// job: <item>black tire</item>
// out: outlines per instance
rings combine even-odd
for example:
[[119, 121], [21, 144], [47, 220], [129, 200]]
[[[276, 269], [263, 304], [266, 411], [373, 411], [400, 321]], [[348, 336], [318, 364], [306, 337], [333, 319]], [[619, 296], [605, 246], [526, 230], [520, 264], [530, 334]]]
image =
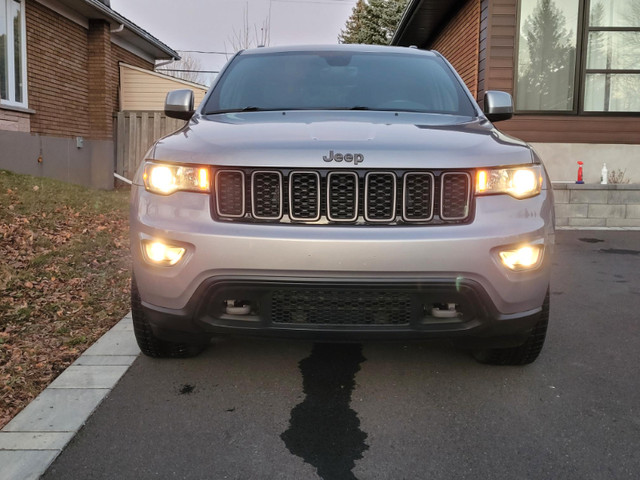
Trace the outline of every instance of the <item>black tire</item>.
[[197, 344], [172, 342], [160, 339], [154, 334], [148, 321], [145, 316], [137, 286], [134, 278], [132, 278], [131, 291], [131, 307], [135, 338], [142, 353], [149, 357], [158, 358], [181, 358], [192, 357], [197, 355], [206, 348], [206, 344], [202, 343]]
[[473, 352], [474, 358], [480, 363], [496, 365], [524, 365], [532, 363], [537, 359], [544, 345], [549, 318], [550, 301], [549, 296], [549, 289], [543, 303], [540, 317], [524, 344], [517, 347], [505, 348], [494, 348], [480, 349]]

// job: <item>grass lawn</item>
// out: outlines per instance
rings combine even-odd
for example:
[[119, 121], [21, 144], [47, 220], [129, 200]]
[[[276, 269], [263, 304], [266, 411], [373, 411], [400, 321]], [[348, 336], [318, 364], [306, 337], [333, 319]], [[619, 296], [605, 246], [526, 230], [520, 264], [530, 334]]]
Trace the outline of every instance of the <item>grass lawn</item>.
[[20, 175], [0, 170], [0, 429], [84, 351], [129, 311], [130, 257], [128, 238], [128, 190], [98, 191], [49, 179]]

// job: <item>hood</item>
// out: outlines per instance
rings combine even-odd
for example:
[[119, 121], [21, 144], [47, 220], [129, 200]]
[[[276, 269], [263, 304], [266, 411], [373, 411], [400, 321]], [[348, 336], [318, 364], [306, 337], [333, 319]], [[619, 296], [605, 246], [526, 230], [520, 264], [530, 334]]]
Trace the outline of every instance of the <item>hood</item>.
[[174, 162], [229, 166], [318, 168], [354, 168], [353, 157], [358, 159], [357, 168], [434, 168], [470, 168], [531, 163], [533, 157], [528, 144], [499, 132], [485, 119], [405, 112], [337, 112], [280, 111], [231, 113], [195, 117], [181, 130], [158, 141], [152, 152], [155, 159]]

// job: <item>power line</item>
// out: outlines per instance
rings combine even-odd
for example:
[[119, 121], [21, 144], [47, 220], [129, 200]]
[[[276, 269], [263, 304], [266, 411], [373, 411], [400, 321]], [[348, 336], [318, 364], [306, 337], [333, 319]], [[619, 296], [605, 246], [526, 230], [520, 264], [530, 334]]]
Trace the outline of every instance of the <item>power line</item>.
[[203, 70], [180, 69], [156, 69], [157, 72], [188, 72], [209, 73], [219, 73], [219, 71]]

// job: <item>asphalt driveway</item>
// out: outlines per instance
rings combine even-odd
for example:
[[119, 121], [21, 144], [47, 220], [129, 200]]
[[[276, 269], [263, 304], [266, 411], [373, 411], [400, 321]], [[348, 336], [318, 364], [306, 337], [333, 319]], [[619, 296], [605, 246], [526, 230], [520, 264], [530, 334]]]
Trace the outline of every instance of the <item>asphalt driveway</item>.
[[197, 358], [185, 360], [155, 360], [141, 356], [46, 473], [43, 479], [137, 479], [157, 478], [220, 479], [489, 479], [619, 479], [640, 477], [640, 232], [575, 231], [558, 233], [552, 285], [551, 322], [546, 345], [538, 362], [526, 367], [494, 367], [476, 364], [467, 353], [442, 344], [388, 344], [336, 345], [305, 342], [234, 339], [222, 340]]

